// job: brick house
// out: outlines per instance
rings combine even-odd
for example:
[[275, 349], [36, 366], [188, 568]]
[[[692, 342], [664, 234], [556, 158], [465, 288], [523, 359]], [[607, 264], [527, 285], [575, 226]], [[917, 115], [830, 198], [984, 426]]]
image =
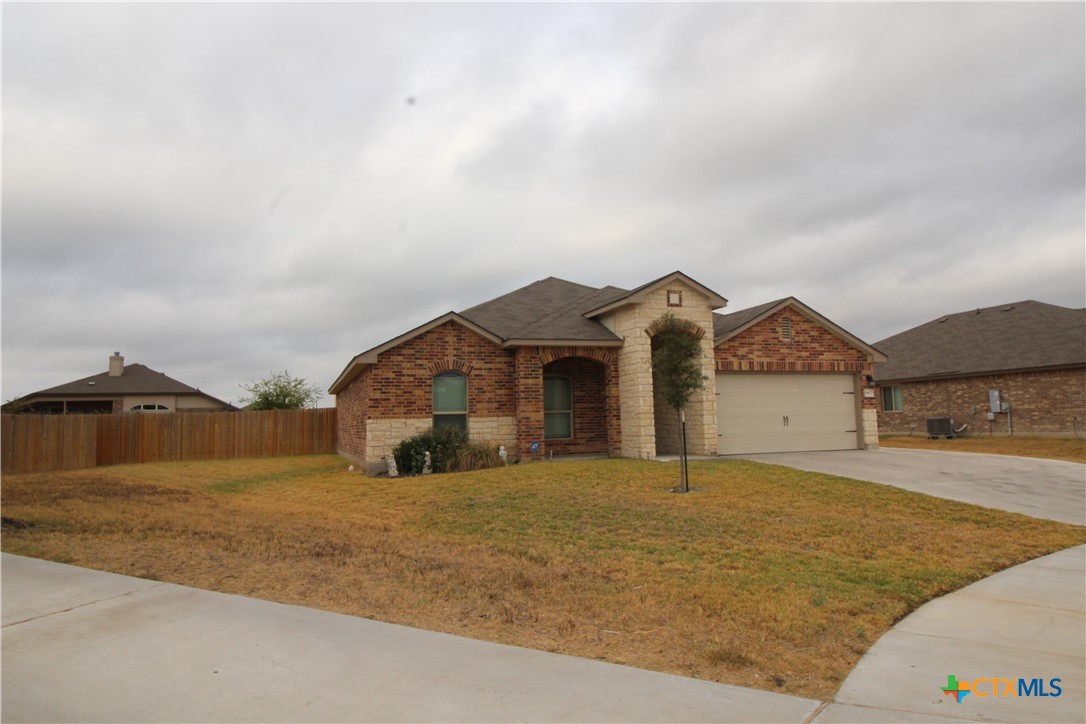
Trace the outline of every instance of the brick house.
[[550, 277], [461, 312], [450, 312], [352, 358], [328, 392], [336, 396], [338, 452], [375, 468], [399, 441], [435, 424], [466, 428], [470, 438], [505, 445], [512, 459], [533, 460], [549, 455], [595, 453], [644, 459], [679, 451], [678, 415], [654, 394], [649, 325], [668, 311], [692, 321], [703, 331], [701, 367], [709, 382], [686, 408], [688, 451], [693, 455], [821, 449], [852, 449], [878, 445], [874, 389], [870, 385], [873, 363], [885, 359], [881, 353], [792, 297], [730, 314], [715, 313], [728, 303], [722, 296], [679, 271], [632, 290], [590, 287]]
[[1024, 301], [944, 316], [876, 343], [876, 347], [888, 355], [889, 361], [874, 366], [878, 388], [878, 426], [882, 432], [926, 434], [926, 419], [934, 417], [952, 417], [957, 428], [967, 424], [966, 433], [1082, 435], [1086, 414], [1086, 309], [1074, 309], [1033, 301]]
[[141, 364], [126, 364], [118, 351], [109, 358], [108, 368], [105, 372], [23, 396], [4, 407], [24, 412], [54, 414], [108, 414], [131, 411], [142, 412], [178, 412], [235, 411], [236, 407]]

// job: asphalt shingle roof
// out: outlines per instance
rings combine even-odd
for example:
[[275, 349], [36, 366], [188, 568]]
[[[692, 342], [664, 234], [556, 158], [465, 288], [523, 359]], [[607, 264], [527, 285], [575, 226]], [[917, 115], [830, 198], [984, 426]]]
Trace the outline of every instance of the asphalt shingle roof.
[[597, 321], [581, 316], [585, 311], [626, 293], [615, 287], [595, 288], [552, 277], [549, 277], [463, 311], [459, 315], [504, 339], [532, 339], [547, 340], [562, 339], [592, 341], [615, 341], [620, 339]]
[[122, 376], [110, 377], [107, 371], [27, 395], [20, 399], [27, 400], [35, 397], [60, 396], [157, 395], [199, 395], [221, 402], [212, 396], [141, 364], [124, 364]]
[[1086, 309], [1073, 309], [1029, 300], [944, 316], [875, 343], [876, 347], [888, 356], [888, 362], [875, 365], [875, 378], [880, 381], [971, 375], [1015, 370], [1086, 365]]

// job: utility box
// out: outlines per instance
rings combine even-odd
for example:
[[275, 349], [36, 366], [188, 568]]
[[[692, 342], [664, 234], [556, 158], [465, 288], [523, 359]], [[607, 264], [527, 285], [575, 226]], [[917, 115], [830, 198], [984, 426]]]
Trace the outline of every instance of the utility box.
[[999, 389], [990, 389], [989, 392], [990, 412], [997, 414], [1003, 411], [1002, 406], [1001, 393]]
[[956, 437], [953, 426], [953, 420], [949, 417], [940, 417], [936, 418], [927, 418], [927, 432], [929, 438], [951, 438]]

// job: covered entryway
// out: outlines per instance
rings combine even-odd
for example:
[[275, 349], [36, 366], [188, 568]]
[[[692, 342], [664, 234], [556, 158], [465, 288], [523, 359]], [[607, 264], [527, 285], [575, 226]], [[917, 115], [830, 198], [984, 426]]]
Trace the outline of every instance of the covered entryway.
[[617, 454], [619, 450], [617, 363], [614, 356], [607, 349], [591, 348], [549, 348], [539, 353], [539, 361], [543, 362], [539, 383], [542, 388], [541, 430], [545, 453], [558, 455]]
[[859, 446], [855, 376], [850, 374], [777, 374], [736, 373], [716, 375], [718, 438], [718, 454], [730, 454], [855, 449]]

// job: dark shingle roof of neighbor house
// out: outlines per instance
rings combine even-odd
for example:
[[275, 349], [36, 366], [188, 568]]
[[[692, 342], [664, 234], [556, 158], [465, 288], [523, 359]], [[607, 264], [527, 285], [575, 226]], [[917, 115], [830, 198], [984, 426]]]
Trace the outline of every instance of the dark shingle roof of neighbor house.
[[105, 372], [39, 391], [23, 397], [24, 400], [41, 396], [66, 396], [153, 395], [200, 395], [223, 404], [228, 404], [210, 395], [141, 364], [124, 364], [122, 375], [114, 377]]
[[1074, 309], [1028, 300], [944, 316], [878, 342], [874, 345], [888, 356], [888, 362], [875, 365], [875, 376], [878, 381], [889, 381], [962, 376], [1018, 370], [1086, 365], [1086, 309]]

